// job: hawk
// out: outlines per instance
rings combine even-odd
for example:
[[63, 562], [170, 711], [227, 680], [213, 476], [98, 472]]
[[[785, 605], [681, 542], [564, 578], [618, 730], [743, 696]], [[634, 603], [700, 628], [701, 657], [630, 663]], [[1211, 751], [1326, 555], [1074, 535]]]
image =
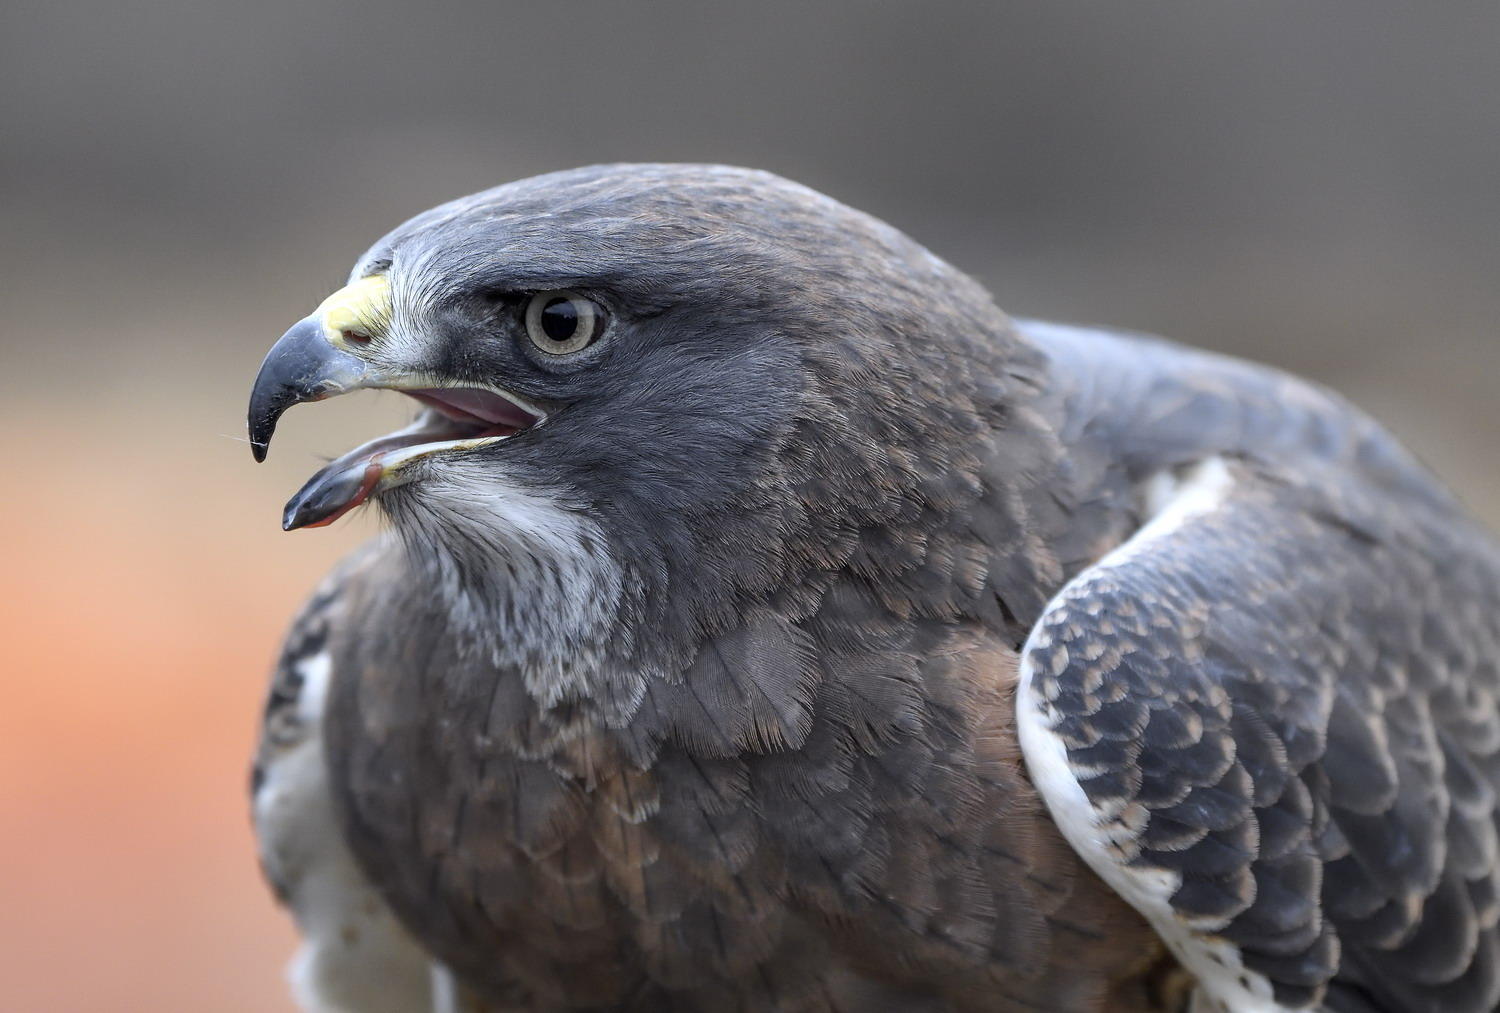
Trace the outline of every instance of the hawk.
[[287, 505], [285, 528], [320, 525], [369, 500], [390, 524], [321, 586], [292, 629], [271, 690], [253, 783], [264, 869], [305, 936], [291, 976], [306, 1009], [389, 1013], [468, 1010], [1172, 1010], [1491, 1011], [1500, 997], [1497, 794], [1500, 789], [1500, 547], [1392, 437], [1333, 393], [1276, 371], [1134, 335], [1008, 319], [975, 282], [885, 223], [762, 171], [699, 165], [607, 165], [517, 181], [422, 213], [373, 245], [341, 289], [279, 339], [255, 379], [248, 420], [257, 459], [287, 407], [362, 388], [398, 389], [421, 405], [415, 423], [332, 460]]

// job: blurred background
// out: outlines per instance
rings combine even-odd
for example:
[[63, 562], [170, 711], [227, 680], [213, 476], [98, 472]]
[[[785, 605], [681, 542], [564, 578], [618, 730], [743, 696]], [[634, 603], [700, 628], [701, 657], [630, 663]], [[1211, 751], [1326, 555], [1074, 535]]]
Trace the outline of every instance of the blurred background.
[[295, 943], [256, 870], [243, 790], [263, 684], [284, 623], [324, 568], [373, 529], [370, 517], [286, 536], [277, 527], [281, 504], [318, 462], [405, 419], [402, 406], [372, 393], [288, 417], [268, 465], [255, 468], [243, 440], [243, 404], [261, 356], [280, 332], [337, 287], [357, 254], [392, 225], [431, 204], [514, 177], [605, 160], [708, 160], [768, 167], [886, 218], [984, 281], [1011, 313], [1139, 328], [1290, 368], [1341, 388], [1393, 427], [1491, 523], [1500, 522], [1500, 417], [1494, 398], [1500, 359], [1500, 5], [1345, 2], [1008, 3], [411, 3], [10, 1], [0, 14], [0, 421], [5, 602], [0, 614], [0, 1009], [288, 1012], [280, 968]]

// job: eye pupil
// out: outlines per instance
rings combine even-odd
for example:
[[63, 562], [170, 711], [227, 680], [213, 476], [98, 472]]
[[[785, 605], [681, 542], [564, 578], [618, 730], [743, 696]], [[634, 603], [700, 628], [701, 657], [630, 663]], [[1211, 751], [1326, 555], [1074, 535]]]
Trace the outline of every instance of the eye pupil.
[[576, 333], [578, 326], [578, 311], [572, 299], [561, 297], [550, 299], [544, 306], [540, 315], [540, 323], [544, 334], [552, 340], [560, 343], [570, 340]]
[[587, 347], [599, 336], [605, 322], [603, 309], [588, 297], [566, 290], [552, 290], [533, 294], [527, 302], [524, 317], [525, 330], [532, 347], [551, 357], [569, 356]]

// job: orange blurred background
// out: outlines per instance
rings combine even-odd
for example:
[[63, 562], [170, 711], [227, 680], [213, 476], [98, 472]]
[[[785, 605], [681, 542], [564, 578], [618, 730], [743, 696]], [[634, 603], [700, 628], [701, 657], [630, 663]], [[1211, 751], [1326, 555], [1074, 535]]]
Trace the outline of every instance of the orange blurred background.
[[335, 287], [363, 247], [406, 216], [446, 198], [530, 173], [608, 159], [715, 160], [776, 169], [885, 217], [981, 278], [1011, 312], [1149, 330], [1285, 366], [1340, 387], [1398, 431], [1491, 522], [1499, 522], [1500, 285], [1500, 8], [1173, 2], [1153, 5], [902, 3], [699, 5], [346, 4], [277, 0], [251, 5], [9, 3], [0, 14], [0, 427], [5, 590], [0, 745], [0, 1010], [288, 1013], [281, 968], [295, 941], [256, 871], [244, 792], [264, 681], [284, 624], [322, 570], [373, 528], [369, 516], [290, 536], [278, 530], [279, 507], [318, 461], [405, 419], [395, 398], [363, 395], [288, 416], [269, 463], [255, 468], [243, 440], [243, 403], [260, 357], [279, 333]]

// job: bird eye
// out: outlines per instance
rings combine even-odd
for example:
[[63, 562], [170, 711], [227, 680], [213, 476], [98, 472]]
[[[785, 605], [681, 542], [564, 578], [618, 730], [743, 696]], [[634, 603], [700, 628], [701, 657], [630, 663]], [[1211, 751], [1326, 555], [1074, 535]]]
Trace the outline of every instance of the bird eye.
[[534, 346], [548, 355], [559, 356], [577, 352], [588, 346], [603, 328], [604, 316], [602, 309], [590, 299], [566, 290], [552, 290], [530, 296], [525, 309], [525, 324], [528, 337]]

